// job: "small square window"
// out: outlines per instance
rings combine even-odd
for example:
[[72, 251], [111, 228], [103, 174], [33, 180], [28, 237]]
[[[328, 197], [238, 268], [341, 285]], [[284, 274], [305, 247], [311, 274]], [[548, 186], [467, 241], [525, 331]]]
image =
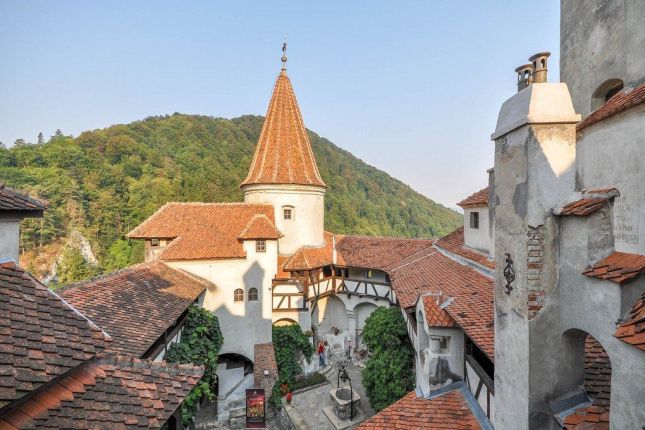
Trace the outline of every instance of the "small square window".
[[256, 252], [266, 252], [266, 241], [264, 240], [257, 240], [256, 243]]
[[475, 229], [479, 229], [479, 212], [471, 212], [470, 215], [470, 228]]
[[293, 215], [292, 210], [291, 208], [285, 208], [283, 211], [283, 216], [284, 220], [291, 220]]
[[160, 243], [158, 238], [155, 238], [151, 239], [151, 245], [152, 247], [156, 247], [159, 246]]

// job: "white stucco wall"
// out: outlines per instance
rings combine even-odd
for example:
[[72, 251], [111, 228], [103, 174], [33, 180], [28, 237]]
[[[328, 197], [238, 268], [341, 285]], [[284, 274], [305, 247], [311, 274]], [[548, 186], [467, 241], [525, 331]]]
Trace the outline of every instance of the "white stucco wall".
[[[489, 210], [487, 206], [483, 206], [475, 208], [468, 208], [464, 209], [464, 237], [465, 245], [473, 249], [488, 255], [492, 255], [494, 244], [491, 232]], [[472, 212], [479, 212], [479, 228], [475, 229], [470, 227], [470, 217]]]
[[[220, 354], [233, 353], [240, 354], [254, 361], [254, 344], [271, 342], [272, 307], [271, 284], [277, 269], [277, 240], [267, 240], [265, 253], [255, 253], [255, 241], [244, 241], [244, 248], [247, 254], [247, 259], [172, 261], [165, 262], [172, 267], [179, 268], [204, 278], [214, 283], [216, 288], [208, 290], [204, 296], [203, 307], [215, 313], [218, 317], [224, 340]], [[245, 291], [245, 300], [241, 302], [234, 302], [234, 291], [242, 287]], [[258, 302], [248, 302], [248, 290], [254, 287], [258, 289]]]
[[[249, 185], [244, 188], [244, 202], [249, 203], [266, 203], [274, 205], [276, 225], [284, 237], [279, 240], [279, 251], [281, 255], [289, 255], [295, 253], [301, 246], [322, 246], [324, 242], [324, 201], [325, 189], [321, 187], [294, 185]], [[292, 209], [292, 218], [284, 221], [283, 210], [286, 206]]]
[[641, 254], [645, 254], [645, 169], [643, 169], [643, 151], [645, 147], [645, 104], [590, 126], [578, 134], [576, 168], [577, 188], [615, 186], [621, 195], [614, 200], [614, 234], [617, 251]]
[[19, 220], [13, 219], [4, 219], [0, 218], [0, 258], [9, 258], [17, 262], [19, 261]]

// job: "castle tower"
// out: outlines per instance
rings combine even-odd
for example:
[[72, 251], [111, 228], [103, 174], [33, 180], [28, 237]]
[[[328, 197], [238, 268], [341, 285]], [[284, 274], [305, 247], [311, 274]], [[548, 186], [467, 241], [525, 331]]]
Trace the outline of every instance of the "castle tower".
[[498, 118], [496, 130], [491, 137], [495, 142], [495, 187], [494, 191], [495, 211], [495, 254], [497, 258], [495, 278], [495, 400], [496, 407], [495, 427], [501, 429], [548, 429], [555, 422], [548, 408], [549, 397], [567, 377], [565, 366], [557, 364], [559, 346], [552, 320], [560, 315], [558, 300], [548, 300], [556, 288], [558, 275], [556, 262], [558, 229], [550, 210], [574, 191], [575, 186], [576, 124], [581, 118], [574, 110], [567, 86], [563, 83], [547, 83], [544, 75], [537, 84], [529, 82], [518, 86], [519, 92], [502, 104]]
[[279, 252], [283, 255], [290, 255], [303, 246], [322, 246], [324, 241], [324, 198], [326, 186], [320, 175], [291, 83], [286, 72], [286, 44], [283, 45], [282, 69], [277, 79], [260, 136], [248, 175], [241, 185], [244, 195], [244, 201], [250, 203], [268, 203], [274, 205], [276, 225], [284, 235], [279, 241]]

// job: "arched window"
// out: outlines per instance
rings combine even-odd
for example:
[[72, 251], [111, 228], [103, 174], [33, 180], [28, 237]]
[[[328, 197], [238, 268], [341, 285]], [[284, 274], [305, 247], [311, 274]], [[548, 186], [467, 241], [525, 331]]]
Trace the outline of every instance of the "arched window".
[[612, 78], [605, 81], [596, 89], [592, 95], [591, 110], [593, 111], [597, 109], [619, 92], [623, 89], [624, 85], [623, 79]]
[[258, 289], [256, 288], [250, 288], [248, 294], [248, 301], [258, 301]]
[[234, 290], [234, 300], [235, 302], [239, 302], [244, 301], [244, 290], [239, 288]]

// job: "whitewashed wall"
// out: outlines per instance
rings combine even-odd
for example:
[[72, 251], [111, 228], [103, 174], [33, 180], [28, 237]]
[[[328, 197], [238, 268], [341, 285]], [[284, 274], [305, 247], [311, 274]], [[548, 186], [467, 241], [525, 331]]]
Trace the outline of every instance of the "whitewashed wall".
[[[244, 187], [244, 202], [249, 203], [266, 203], [274, 205], [275, 215], [275, 224], [284, 237], [279, 240], [279, 251], [281, 255], [289, 255], [294, 253], [303, 246], [322, 246], [324, 242], [324, 201], [325, 189], [320, 187], [296, 185], [252, 185]], [[286, 206], [292, 208], [292, 220], [284, 220], [283, 210]]]
[[6, 219], [0, 218], [0, 258], [9, 258], [17, 263], [19, 258], [19, 220], [13, 219]]
[[[494, 241], [492, 235], [492, 231], [490, 223], [489, 210], [487, 206], [483, 206], [475, 208], [468, 208], [464, 209], [464, 241], [466, 246], [488, 255], [493, 255]], [[470, 214], [473, 212], [479, 212], [479, 229], [470, 228]]]
[[[277, 271], [277, 240], [266, 240], [266, 253], [255, 253], [255, 241], [244, 241], [244, 248], [247, 254], [247, 259], [205, 260], [177, 261], [167, 262], [171, 267], [180, 268], [213, 282], [217, 288], [207, 290], [204, 298], [203, 307], [213, 312], [218, 316], [221, 329], [224, 336], [224, 341], [220, 354], [231, 353], [241, 354], [253, 362], [254, 356], [254, 345], [258, 343], [266, 343], [271, 341], [272, 306], [271, 283]], [[234, 291], [242, 287], [245, 291], [245, 300], [241, 302], [234, 302]], [[258, 302], [248, 302], [248, 290], [253, 287], [258, 289]]]

